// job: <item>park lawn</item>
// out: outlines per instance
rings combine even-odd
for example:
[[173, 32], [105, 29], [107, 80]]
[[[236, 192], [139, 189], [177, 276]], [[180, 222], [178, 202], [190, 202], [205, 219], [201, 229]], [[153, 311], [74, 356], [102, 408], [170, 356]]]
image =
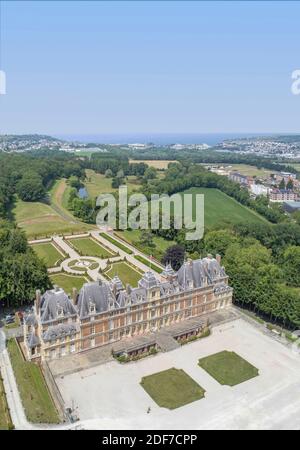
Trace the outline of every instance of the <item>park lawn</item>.
[[56, 233], [67, 234], [74, 232], [86, 231], [86, 229], [92, 227], [85, 224], [73, 223], [71, 220], [67, 220], [60, 216], [50, 205], [40, 202], [25, 202], [17, 198], [12, 211], [14, 218], [18, 226], [24, 230], [28, 238], [46, 237]]
[[258, 369], [253, 366], [234, 352], [227, 351], [223, 351], [198, 360], [198, 365], [206, 371], [222, 385], [235, 386], [259, 375]]
[[147, 255], [151, 255], [158, 260], [161, 260], [167, 249], [169, 247], [176, 244], [176, 242], [171, 240], [164, 239], [163, 237], [153, 235], [153, 242], [155, 245], [155, 247], [147, 247], [139, 242], [143, 230], [123, 230], [117, 232], [116, 235], [118, 235], [126, 241], [134, 246], [143, 253]]
[[131, 266], [125, 262], [117, 262], [112, 264], [110, 269], [104, 273], [111, 279], [116, 275], [120, 278], [125, 288], [126, 284], [130, 284], [132, 287], [136, 287], [138, 285], [138, 281], [142, 278], [142, 274], [136, 270]]
[[27, 419], [31, 422], [36, 423], [59, 423], [59, 417], [49, 392], [40, 368], [37, 364], [23, 360], [21, 353], [15, 340], [13, 339], [8, 341], [8, 349], [17, 384]]
[[[186, 193], [195, 195], [198, 194], [204, 194], [204, 224], [206, 229], [240, 223], [269, 223], [267, 220], [255, 212], [240, 204], [234, 199], [217, 189], [211, 188], [191, 188], [182, 192], [181, 195]], [[193, 219], [195, 219], [195, 196], [193, 202]]]
[[200, 386], [187, 374], [181, 369], [172, 368], [167, 370], [153, 374], [149, 376], [143, 377], [140, 384], [154, 401], [161, 407], [164, 407], [172, 410], [198, 400], [204, 398], [205, 394], [205, 390]]
[[99, 244], [93, 239], [89, 237], [86, 237], [82, 238], [73, 238], [68, 240], [69, 244], [70, 242], [78, 252], [83, 256], [92, 256], [102, 258], [109, 258], [113, 256], [114, 256], [114, 254], [104, 247], [99, 243]]
[[65, 258], [64, 257], [50, 241], [46, 243], [32, 244], [31, 246], [40, 259], [42, 259], [45, 263], [48, 268], [53, 267], [61, 260]]
[[88, 193], [89, 197], [94, 198], [98, 197], [99, 194], [105, 193], [109, 193], [114, 191], [116, 190], [111, 187], [112, 179], [113, 178], [106, 178], [104, 174], [97, 173], [93, 170], [89, 169], [86, 169], [86, 179], [84, 183], [85, 186]]
[[68, 294], [72, 294], [73, 287], [79, 290], [80, 290], [83, 285], [89, 281], [88, 277], [82, 276], [69, 275], [62, 273], [57, 273], [55, 274], [50, 274], [49, 277], [53, 285], [56, 285], [60, 287]]
[[4, 389], [3, 382], [1, 376], [1, 371], [0, 374], [0, 430], [8, 430], [13, 428], [13, 424], [12, 423], [8, 406]]
[[[117, 189], [111, 186], [112, 182], [112, 178], [106, 178], [104, 174], [97, 173], [93, 170], [89, 169], [86, 169], [86, 179], [84, 184], [88, 193], [89, 197], [94, 198], [98, 197], [99, 194], [106, 193], [111, 193], [116, 191]], [[128, 194], [135, 190], [139, 190], [141, 186], [136, 176], [128, 176], [124, 181], [128, 188]]]

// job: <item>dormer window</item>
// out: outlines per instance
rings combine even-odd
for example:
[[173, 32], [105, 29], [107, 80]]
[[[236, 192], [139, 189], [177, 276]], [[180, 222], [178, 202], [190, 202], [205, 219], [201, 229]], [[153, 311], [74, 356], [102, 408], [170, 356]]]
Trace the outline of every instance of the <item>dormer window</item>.
[[96, 307], [94, 303], [90, 302], [89, 305], [89, 314], [95, 314], [96, 312]]
[[64, 312], [62, 307], [59, 305], [58, 306], [57, 311], [57, 315], [58, 317], [62, 317], [64, 316]]

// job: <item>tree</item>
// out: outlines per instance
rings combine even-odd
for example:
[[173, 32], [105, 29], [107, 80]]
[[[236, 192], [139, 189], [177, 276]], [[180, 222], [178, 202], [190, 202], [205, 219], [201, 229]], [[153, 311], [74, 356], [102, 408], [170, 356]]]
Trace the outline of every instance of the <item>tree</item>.
[[285, 276], [286, 282], [291, 286], [300, 287], [300, 247], [296, 246], [288, 246], [284, 252], [282, 258], [282, 269]]
[[218, 230], [216, 231], [212, 231], [207, 233], [204, 238], [204, 246], [207, 253], [215, 254], [219, 254], [223, 257], [228, 247], [233, 243], [237, 242], [237, 238], [232, 231], [228, 230]]
[[293, 190], [294, 184], [292, 179], [290, 178], [287, 183], [286, 185], [286, 189], [291, 190]]
[[110, 178], [114, 175], [113, 174], [111, 169], [107, 169], [105, 172], [105, 176], [106, 178]]
[[284, 190], [285, 188], [286, 187], [284, 178], [282, 178], [281, 182], [280, 180], [279, 188], [280, 190]]
[[170, 263], [173, 269], [177, 271], [180, 268], [184, 261], [185, 253], [185, 249], [183, 246], [179, 245], [175, 245], [167, 248], [165, 254], [162, 259], [162, 264], [166, 264]]
[[25, 175], [23, 177], [17, 184], [17, 193], [21, 200], [26, 201], [31, 201], [35, 202], [41, 199], [45, 196], [46, 192], [44, 187], [42, 181], [41, 177], [35, 173], [32, 172]]
[[151, 180], [156, 178], [157, 176], [157, 170], [153, 167], [148, 167], [145, 171], [144, 176], [145, 177], [143, 177], [145, 181]]
[[153, 236], [151, 232], [146, 230], [141, 232], [140, 241], [138, 242], [144, 246], [151, 248], [155, 248], [155, 244], [153, 240]]

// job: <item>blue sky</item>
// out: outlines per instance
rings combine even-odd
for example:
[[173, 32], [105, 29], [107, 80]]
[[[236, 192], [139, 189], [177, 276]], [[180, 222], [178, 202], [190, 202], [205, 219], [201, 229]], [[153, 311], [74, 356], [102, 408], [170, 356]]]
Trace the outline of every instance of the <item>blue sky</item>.
[[186, 133], [247, 132], [300, 132], [300, 96], [291, 95], [291, 75], [293, 70], [300, 68], [300, 2], [118, 2], [36, 1], [30, 2], [2, 1], [2, 67], [7, 77], [7, 95], [0, 97], [0, 132], [66, 134], [168, 132]]

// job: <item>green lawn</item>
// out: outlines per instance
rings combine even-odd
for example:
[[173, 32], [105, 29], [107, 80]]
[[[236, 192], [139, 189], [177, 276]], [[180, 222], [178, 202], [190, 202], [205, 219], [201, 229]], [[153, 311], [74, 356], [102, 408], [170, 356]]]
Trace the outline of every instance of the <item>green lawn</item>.
[[[260, 216], [255, 212], [240, 204], [238, 202], [217, 189], [209, 188], [191, 188], [181, 193], [182, 195], [186, 193], [194, 195], [199, 194], [204, 194], [204, 220], [205, 228], [208, 229], [217, 226], [226, 226], [227, 224], [246, 223], [268, 223], [267, 220]], [[195, 206], [195, 196], [194, 198], [194, 208]]]
[[78, 232], [93, 228], [92, 226], [82, 225], [83, 224], [72, 223], [72, 220], [61, 217], [50, 205], [40, 202], [25, 202], [17, 198], [12, 212], [14, 219], [20, 228], [24, 230], [28, 238], [32, 238], [50, 236], [56, 233], [66, 234], [70, 234], [73, 232]]
[[150, 375], [142, 378], [141, 385], [150, 396], [160, 407], [164, 407], [170, 409], [174, 409], [183, 406], [192, 402], [203, 398], [205, 394], [205, 390], [201, 387], [187, 374], [181, 369], [172, 368], [167, 370]]
[[131, 254], [134, 252], [130, 249], [125, 245], [121, 243], [108, 234], [104, 233], [100, 233], [101, 237], [105, 238], [107, 240], [122, 250], [129, 254]]
[[176, 244], [175, 241], [167, 240], [161, 237], [153, 235], [153, 242], [155, 245], [155, 247], [151, 248], [144, 245], [140, 243], [140, 238], [143, 230], [122, 230], [124, 231], [119, 231], [115, 234], [123, 238], [126, 241], [133, 245], [142, 252], [147, 255], [151, 255], [158, 260], [162, 260], [161, 259], [168, 247]]
[[152, 262], [151, 262], [147, 259], [140, 255], [135, 255], [134, 257], [139, 261], [146, 265], [150, 268], [157, 272], [158, 273], [162, 273], [163, 269]]
[[0, 430], [5, 430], [12, 429], [13, 427], [8, 406], [4, 389], [3, 382], [1, 376], [1, 372], [0, 374]]
[[64, 257], [57, 249], [52, 243], [49, 242], [45, 243], [33, 244], [32, 247], [39, 258], [43, 260], [48, 268], [53, 267], [57, 264], [56, 263], [63, 259], [64, 259]]
[[40, 369], [38, 365], [24, 360], [15, 340], [10, 340], [8, 343], [8, 349], [12, 365], [23, 405], [28, 421], [35, 423], [59, 423], [59, 418], [57, 412]]
[[207, 372], [221, 384], [232, 386], [242, 383], [259, 375], [258, 369], [253, 366], [234, 352], [223, 351], [198, 360], [198, 365]]
[[89, 237], [85, 237], [83, 238], [77, 238], [69, 239], [68, 242], [72, 244], [77, 251], [83, 256], [93, 256], [101, 258], [108, 258], [114, 256], [114, 254], [99, 244], [93, 239]]
[[[99, 194], [115, 192], [117, 189], [111, 187], [112, 182], [112, 178], [106, 178], [104, 174], [100, 174], [90, 169], [86, 169], [86, 179], [84, 184], [90, 197], [93, 198], [97, 197]], [[136, 176], [128, 176], [124, 181], [128, 188], [128, 194], [135, 190], [139, 190], [141, 185], [138, 181]]]
[[74, 288], [78, 289], [79, 291], [85, 282], [86, 284], [89, 280], [86, 277], [82, 276], [77, 276], [69, 275], [62, 273], [58, 273], [56, 274], [50, 274], [49, 276], [52, 282], [52, 284], [57, 285], [63, 289], [67, 294], [71, 294], [73, 289]]
[[126, 284], [130, 284], [133, 287], [137, 287], [138, 281], [142, 278], [142, 274], [125, 262], [116, 262], [118, 263], [113, 263], [110, 269], [106, 272], [105, 273], [110, 279], [117, 275], [121, 280], [124, 285], [125, 288]]

